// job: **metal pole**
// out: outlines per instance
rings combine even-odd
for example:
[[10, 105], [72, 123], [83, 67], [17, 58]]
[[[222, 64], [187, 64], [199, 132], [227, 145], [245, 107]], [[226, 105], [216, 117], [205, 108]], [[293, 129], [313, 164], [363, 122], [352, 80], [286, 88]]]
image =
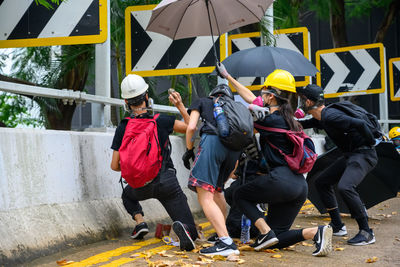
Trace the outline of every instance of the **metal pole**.
[[[107, 30], [107, 38], [104, 43], [95, 45], [95, 95], [107, 97], [109, 98], [111, 95], [111, 58], [110, 25], [110, 0], [107, 0], [107, 29], [101, 29], [103, 30]], [[111, 109], [109, 105], [96, 104], [92, 104], [92, 127], [108, 127], [112, 125], [111, 120]]]
[[384, 47], [384, 69], [380, 71], [383, 71], [385, 75], [384, 76], [385, 89], [383, 93], [379, 94], [380, 117], [380, 120], [384, 121], [382, 130], [385, 132], [388, 132], [389, 130], [389, 126], [387, 122], [389, 118], [388, 115], [388, 92], [387, 87], [388, 89], [387, 82], [386, 62], [386, 50]]

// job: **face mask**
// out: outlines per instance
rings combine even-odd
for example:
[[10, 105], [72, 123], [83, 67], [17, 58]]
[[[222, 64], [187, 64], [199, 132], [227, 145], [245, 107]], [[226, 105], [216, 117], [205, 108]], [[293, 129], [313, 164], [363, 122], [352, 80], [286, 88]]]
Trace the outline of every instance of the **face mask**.
[[298, 119], [304, 118], [306, 114], [305, 113], [302, 108], [298, 108], [294, 113], [294, 116]]

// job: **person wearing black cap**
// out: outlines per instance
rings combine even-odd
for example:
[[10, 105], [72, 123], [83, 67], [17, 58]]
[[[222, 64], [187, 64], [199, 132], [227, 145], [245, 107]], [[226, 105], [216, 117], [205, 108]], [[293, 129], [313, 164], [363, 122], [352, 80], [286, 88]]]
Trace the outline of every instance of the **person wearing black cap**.
[[331, 218], [331, 225], [333, 228], [333, 235], [338, 236], [342, 236], [347, 235], [347, 229], [341, 219], [333, 186], [337, 183], [337, 189], [348, 207], [353, 218], [357, 221], [359, 228], [359, 232], [352, 238], [347, 241], [349, 245], [365, 245], [375, 243], [375, 237], [373, 231], [369, 228], [366, 210], [356, 188], [360, 184], [364, 178], [377, 165], [377, 155], [374, 147], [375, 141], [374, 137], [371, 131], [363, 120], [349, 116], [344, 112], [333, 107], [324, 105], [324, 98], [323, 89], [316, 85], [311, 84], [303, 88], [298, 88], [297, 92], [300, 98], [300, 109], [295, 113], [299, 115], [306, 113], [310, 114], [313, 118], [305, 120], [299, 120], [304, 128], [314, 128], [323, 129], [336, 145], [343, 153], [343, 157], [339, 158], [328, 167], [316, 180], [315, 184], [321, 199], [329, 213]]

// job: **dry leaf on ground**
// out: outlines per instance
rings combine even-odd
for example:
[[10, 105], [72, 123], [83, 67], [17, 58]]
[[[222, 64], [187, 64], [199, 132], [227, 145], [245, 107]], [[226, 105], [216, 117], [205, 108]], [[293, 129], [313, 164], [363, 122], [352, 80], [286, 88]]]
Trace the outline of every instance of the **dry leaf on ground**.
[[198, 258], [199, 261], [207, 264], [213, 263], [215, 261], [212, 259], [200, 256]]
[[397, 215], [397, 213], [398, 212], [394, 211], [390, 214], [395, 215]]
[[166, 253], [166, 250], [160, 252], [157, 254], [163, 257], [173, 257], [175, 256]]
[[67, 261], [66, 259], [62, 259], [64, 260], [56, 261], [57, 265], [62, 266], [68, 265], [74, 263], [74, 261]]
[[283, 256], [279, 254], [275, 254], [270, 256], [272, 258], [280, 258]]
[[251, 251], [255, 249], [248, 245], [242, 245], [238, 247], [239, 251]]
[[345, 249], [341, 247], [338, 247], [333, 250], [338, 251], [342, 251]]
[[177, 255], [185, 255], [185, 252], [181, 251], [173, 251], [173, 253], [175, 253]]
[[301, 242], [302, 246], [314, 247], [313, 246], [313, 245], [306, 242]]
[[378, 257], [377, 257], [373, 256], [375, 257], [369, 258], [364, 262], [369, 263], [373, 263], [377, 261], [378, 259]]
[[310, 222], [310, 224], [315, 226], [319, 224], [318, 223], [312, 222]]
[[223, 256], [219, 255], [216, 255], [212, 256], [212, 259], [216, 261], [226, 261], [226, 258]]

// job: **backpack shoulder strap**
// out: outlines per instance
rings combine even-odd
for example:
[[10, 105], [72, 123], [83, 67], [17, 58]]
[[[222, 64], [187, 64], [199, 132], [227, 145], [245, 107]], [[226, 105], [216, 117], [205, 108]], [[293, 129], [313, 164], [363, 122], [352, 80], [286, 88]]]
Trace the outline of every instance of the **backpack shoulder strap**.
[[263, 130], [272, 132], [285, 133], [291, 132], [290, 130], [286, 130], [281, 128], [276, 128], [263, 126], [259, 124], [255, 123], [254, 122], [254, 126], [257, 128], [263, 129]]

